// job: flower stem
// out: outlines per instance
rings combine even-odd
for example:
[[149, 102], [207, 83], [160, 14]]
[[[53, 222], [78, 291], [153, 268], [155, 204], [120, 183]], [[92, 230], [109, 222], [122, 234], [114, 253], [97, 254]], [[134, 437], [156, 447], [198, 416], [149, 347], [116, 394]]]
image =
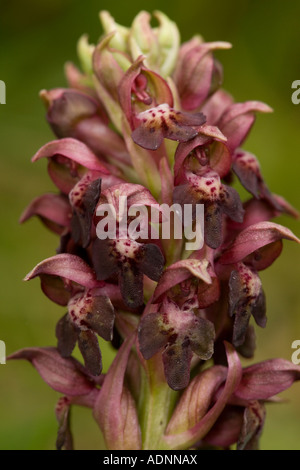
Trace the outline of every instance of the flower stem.
[[142, 436], [143, 449], [150, 450], [162, 450], [161, 440], [173, 410], [178, 393], [171, 389], [165, 380], [161, 364], [161, 355], [159, 354], [147, 361], [146, 370], [143, 375], [139, 407], [140, 421]]

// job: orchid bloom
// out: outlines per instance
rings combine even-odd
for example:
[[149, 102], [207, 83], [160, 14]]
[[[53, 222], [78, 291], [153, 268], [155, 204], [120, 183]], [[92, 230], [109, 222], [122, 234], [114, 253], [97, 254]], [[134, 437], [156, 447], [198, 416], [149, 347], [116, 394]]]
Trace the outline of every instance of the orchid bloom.
[[[206, 42], [198, 35], [182, 45], [176, 24], [160, 11], [154, 12], [159, 25], [151, 27], [151, 15], [144, 11], [138, 14], [130, 27], [119, 25], [106, 10], [100, 16], [104, 32], [98, 44], [89, 44], [86, 35], [79, 40], [78, 49], [81, 70], [70, 63], [66, 66], [67, 87], [41, 91], [40, 95], [46, 107], [46, 118], [56, 138], [38, 150], [31, 161], [48, 160], [48, 174], [59, 191], [38, 196], [22, 213], [21, 223], [37, 215], [59, 238], [57, 253], [38, 264], [24, 279], [29, 280], [39, 277], [44, 295], [67, 310], [56, 325], [57, 348], [23, 348], [9, 356], [11, 360], [26, 359], [33, 365], [48, 385], [61, 394], [56, 409], [58, 424], [57, 448], [71, 449], [70, 407], [76, 405], [90, 407], [109, 450], [153, 449], [162, 450], [219, 448], [258, 449], [268, 402], [275, 402], [278, 394], [300, 379], [300, 368], [282, 359], [272, 359], [242, 368], [240, 358], [253, 358], [255, 351], [255, 323], [264, 329], [267, 322], [267, 302], [259, 272], [269, 267], [282, 252], [283, 240], [300, 241], [290, 230], [271, 220], [283, 213], [298, 218], [298, 212], [280, 196], [272, 193], [264, 181], [258, 158], [241, 147], [254, 124], [257, 112], [268, 113], [273, 109], [257, 100], [238, 103], [222, 87], [223, 70], [213, 51], [230, 49], [231, 45], [225, 42]], [[203, 245], [195, 249], [187, 249], [185, 243], [197, 229], [197, 209], [202, 206], [204, 216]], [[102, 375], [102, 356], [97, 336], [111, 343], [117, 350], [112, 364], [105, 364], [108, 373]], [[250, 197], [243, 201], [232, 183], [236, 176]], [[84, 364], [71, 356], [77, 342]], [[189, 221], [179, 216], [187, 204], [191, 208]], [[163, 225], [169, 215], [169, 237], [163, 237]], [[179, 226], [187, 230], [178, 237], [174, 229]]]

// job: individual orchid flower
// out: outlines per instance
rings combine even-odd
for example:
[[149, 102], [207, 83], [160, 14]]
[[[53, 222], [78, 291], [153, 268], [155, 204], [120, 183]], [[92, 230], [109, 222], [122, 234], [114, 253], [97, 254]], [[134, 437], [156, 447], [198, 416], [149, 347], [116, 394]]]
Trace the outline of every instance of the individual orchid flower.
[[204, 124], [199, 130], [199, 133], [196, 137], [185, 143], [180, 143], [177, 148], [175, 153], [174, 176], [175, 185], [179, 185], [184, 180], [187, 172], [195, 170], [198, 168], [202, 170], [212, 170], [219, 174], [222, 179], [227, 176], [231, 169], [232, 159], [231, 155], [226, 145], [226, 137], [220, 132], [218, 128]]
[[196, 258], [191, 257], [188, 259], [179, 261], [167, 267], [163, 273], [157, 285], [153, 295], [153, 302], [156, 303], [161, 301], [167, 293], [174, 298], [194, 299], [200, 309], [206, 308], [217, 300], [220, 294], [219, 289], [219, 282], [214, 270], [212, 256], [206, 252], [202, 257]]
[[174, 187], [173, 198], [174, 202], [181, 205], [186, 204], [193, 204], [194, 207], [198, 204], [204, 204], [205, 229], [204, 234], [204, 239], [208, 246], [215, 249], [219, 247], [222, 241], [223, 233], [223, 215], [226, 215], [236, 222], [243, 222], [244, 210], [241, 201], [237, 192], [234, 188], [221, 183], [221, 179], [217, 173], [213, 171], [205, 169], [196, 173], [192, 172], [186, 172], [187, 183]]
[[79, 140], [86, 144], [97, 155], [105, 158], [112, 157], [125, 165], [130, 163], [130, 159], [123, 141], [120, 136], [108, 127], [108, 118], [101, 106], [101, 103], [92, 97], [78, 90], [66, 89], [54, 89], [49, 91], [43, 90], [39, 93], [47, 108], [47, 119], [53, 131], [58, 138], [74, 138]]
[[64, 138], [62, 139], [50, 142], [42, 147], [32, 158], [32, 162], [35, 162], [42, 158], [48, 158], [48, 169], [49, 175], [54, 183], [61, 192], [68, 195], [71, 190], [80, 179], [88, 170], [98, 172], [98, 177], [105, 175], [109, 176], [110, 172], [103, 162], [83, 143], [78, 140], [71, 138]]
[[[300, 367], [282, 359], [275, 359], [259, 363], [242, 369], [239, 359], [235, 356], [234, 362], [229, 361], [229, 368], [222, 365], [215, 365], [203, 371], [192, 380], [182, 395], [168, 425], [165, 438], [176, 443], [185, 436], [193, 436], [192, 429], [200, 438], [197, 442], [199, 450], [205, 448], [208, 444], [216, 447], [226, 449], [236, 443], [238, 450], [258, 449], [260, 435], [262, 431], [265, 418], [265, 403], [275, 399], [276, 395], [290, 387], [294, 381], [300, 380]], [[226, 382], [229, 373], [235, 374], [235, 384], [227, 394], [224, 393], [226, 389]], [[219, 404], [218, 415], [214, 416], [214, 420], [208, 419]], [[227, 343], [227, 356], [230, 348]], [[221, 402], [223, 407], [220, 412]], [[209, 422], [210, 428], [206, 428]]]
[[177, 86], [178, 91], [183, 109], [189, 111], [195, 110], [202, 104], [212, 91], [216, 91], [214, 87], [222, 85], [222, 72], [219, 65], [214, 58], [212, 52], [217, 49], [227, 49], [231, 48], [231, 44], [226, 42], [215, 42], [209, 43], [201, 42], [197, 37], [182, 45], [179, 54], [178, 60], [174, 74], [174, 80]]
[[[117, 185], [103, 192], [102, 198], [97, 210], [101, 209], [101, 205], [104, 201], [112, 203], [110, 207], [115, 208], [115, 217], [112, 222], [117, 224], [113, 238], [96, 239], [93, 244], [93, 264], [97, 275], [97, 279], [102, 280], [106, 280], [117, 274], [119, 280], [119, 284], [124, 301], [129, 308], [135, 308], [140, 307], [143, 303], [143, 276], [144, 274], [154, 281], [158, 281], [162, 273], [164, 264], [164, 257], [159, 247], [153, 243], [144, 243], [137, 241], [136, 237], [132, 238], [127, 232], [131, 222], [130, 211], [133, 207], [139, 208], [139, 206], [157, 206], [156, 202], [148, 190], [139, 185], [121, 184], [123, 185]], [[148, 211], [146, 214], [146, 227], [141, 214], [140, 226], [141, 225], [140, 231], [148, 233]], [[127, 209], [120, 207], [120, 203], [121, 197], [126, 197]], [[105, 220], [101, 225], [106, 225]]]
[[226, 248], [218, 261], [217, 272], [222, 275], [222, 271], [228, 271], [228, 265], [231, 265], [229, 277], [229, 315], [234, 316], [233, 337], [233, 344], [238, 347], [242, 345], [245, 341], [248, 325], [252, 314], [258, 326], [265, 327], [266, 323], [266, 311], [265, 296], [262, 288], [262, 284], [257, 272], [270, 266], [280, 254], [282, 249], [282, 239], [287, 239], [295, 241], [299, 244], [299, 239], [289, 230], [277, 224], [270, 222], [261, 221], [253, 225], [248, 226], [238, 234], [233, 242]]
[[[204, 443], [224, 448], [236, 444], [238, 450], [255, 450], [259, 449], [259, 438], [262, 432], [266, 414], [265, 409], [265, 405], [269, 402], [275, 401], [278, 394], [286, 390], [296, 381], [300, 380], [300, 371], [299, 366], [293, 364], [283, 359], [273, 359], [258, 363], [243, 369], [241, 379], [239, 384], [230, 398], [224, 410], [210, 431], [204, 439]], [[221, 388], [215, 392], [215, 398], [219, 395]]]
[[171, 107], [173, 106], [173, 96], [170, 88], [167, 82], [158, 74], [146, 68], [143, 64], [144, 56], [140, 56], [126, 72], [119, 86], [119, 100], [124, 114], [132, 129], [135, 127], [137, 114], [165, 103]]
[[132, 136], [134, 142], [149, 150], [157, 150], [160, 146], [165, 138], [181, 142], [185, 142], [195, 137], [198, 133], [197, 128], [201, 126], [205, 123], [205, 116], [201, 113], [190, 114], [175, 110], [166, 103], [162, 104], [142, 112], [138, 116], [138, 120], [140, 121], [140, 125], [133, 131]]
[[66, 254], [59, 254], [40, 263], [26, 276], [25, 280], [30, 280], [38, 276], [40, 277], [43, 290], [49, 298], [60, 305], [68, 305], [68, 312], [57, 324], [56, 333], [58, 340], [58, 348], [63, 357], [70, 357], [77, 341], [87, 368], [95, 375], [100, 375], [102, 368], [102, 360], [96, 333], [109, 342], [112, 338], [115, 313], [110, 297], [113, 290], [106, 291], [105, 283], [98, 282], [92, 269], [80, 258], [74, 255]]
[[185, 301], [180, 308], [174, 301], [166, 296], [157, 312], [148, 312], [141, 320], [139, 328], [139, 346], [142, 354], [145, 359], [149, 359], [163, 348], [162, 356], [166, 378], [170, 387], [176, 390], [181, 389], [186, 387], [189, 381], [190, 365], [193, 353], [197, 354], [201, 359], [206, 360], [210, 359], [213, 353], [214, 327], [212, 323], [198, 314], [196, 310], [198, 306], [197, 302]]

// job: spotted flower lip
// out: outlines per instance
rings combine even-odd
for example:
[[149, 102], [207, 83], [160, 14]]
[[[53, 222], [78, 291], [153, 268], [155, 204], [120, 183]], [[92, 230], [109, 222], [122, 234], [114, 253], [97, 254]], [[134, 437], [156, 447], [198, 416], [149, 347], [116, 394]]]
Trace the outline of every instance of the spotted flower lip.
[[157, 150], [163, 142], [163, 139], [166, 138], [180, 142], [185, 142], [195, 137], [198, 133], [198, 127], [202, 126], [206, 120], [205, 116], [201, 113], [190, 114], [170, 108], [168, 104], [164, 103], [142, 112], [138, 115], [138, 119], [141, 123], [132, 133], [132, 137], [135, 143], [146, 149], [153, 150]]
[[134, 309], [140, 307], [143, 303], [143, 273], [154, 281], [158, 281], [162, 273], [165, 260], [163, 255], [158, 246], [152, 243], [144, 244], [128, 239], [103, 240], [97, 239], [93, 245], [93, 261], [98, 280], [105, 280], [116, 274], [118, 275], [120, 289], [125, 303], [130, 308]]
[[72, 297], [68, 303], [68, 313], [61, 318], [56, 327], [56, 334], [58, 341], [58, 350], [63, 357], [70, 357], [77, 341], [87, 368], [93, 375], [100, 375], [102, 368], [102, 358], [97, 339], [96, 333], [107, 341], [112, 340], [115, 315], [114, 308], [108, 296], [94, 295], [92, 291], [87, 290], [84, 292], [79, 292]]
[[149, 359], [163, 348], [162, 356], [166, 378], [170, 387], [176, 390], [179, 390], [186, 387], [189, 381], [190, 362], [194, 351], [201, 359], [207, 360], [213, 355], [213, 344], [215, 333], [214, 326], [210, 321], [195, 314], [193, 307], [194, 305], [187, 301], [180, 307], [173, 301], [166, 296], [158, 312], [151, 312], [143, 316], [139, 328], [139, 344], [141, 352], [145, 359]]
[[243, 221], [244, 211], [238, 192], [233, 188], [222, 183], [219, 174], [209, 169], [205, 168], [197, 174], [190, 171], [186, 172], [187, 183], [175, 186], [173, 193], [173, 199], [175, 203], [183, 204], [192, 203], [194, 206], [199, 203], [204, 204], [205, 227], [204, 235], [204, 239], [208, 246], [215, 249], [221, 245], [223, 237], [223, 215], [227, 216], [233, 220], [240, 223]]
[[230, 291], [229, 296], [229, 315], [234, 316], [233, 337], [232, 342], [237, 347], [244, 344], [248, 325], [252, 314], [257, 324], [262, 327], [266, 327], [266, 306], [265, 295], [262, 289], [262, 283], [257, 273], [242, 263], [238, 263], [235, 270], [232, 271], [229, 282], [229, 287]]

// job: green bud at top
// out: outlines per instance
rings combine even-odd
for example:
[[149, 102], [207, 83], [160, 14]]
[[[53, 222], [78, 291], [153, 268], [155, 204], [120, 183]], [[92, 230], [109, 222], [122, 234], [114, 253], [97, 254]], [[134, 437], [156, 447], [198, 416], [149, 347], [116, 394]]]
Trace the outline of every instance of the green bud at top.
[[100, 19], [105, 35], [113, 32], [115, 33], [110, 43], [110, 46], [115, 49], [117, 49], [124, 52], [128, 52], [128, 45], [129, 29], [123, 26], [116, 23], [114, 19], [109, 12], [105, 11], [101, 11], [99, 14]]

